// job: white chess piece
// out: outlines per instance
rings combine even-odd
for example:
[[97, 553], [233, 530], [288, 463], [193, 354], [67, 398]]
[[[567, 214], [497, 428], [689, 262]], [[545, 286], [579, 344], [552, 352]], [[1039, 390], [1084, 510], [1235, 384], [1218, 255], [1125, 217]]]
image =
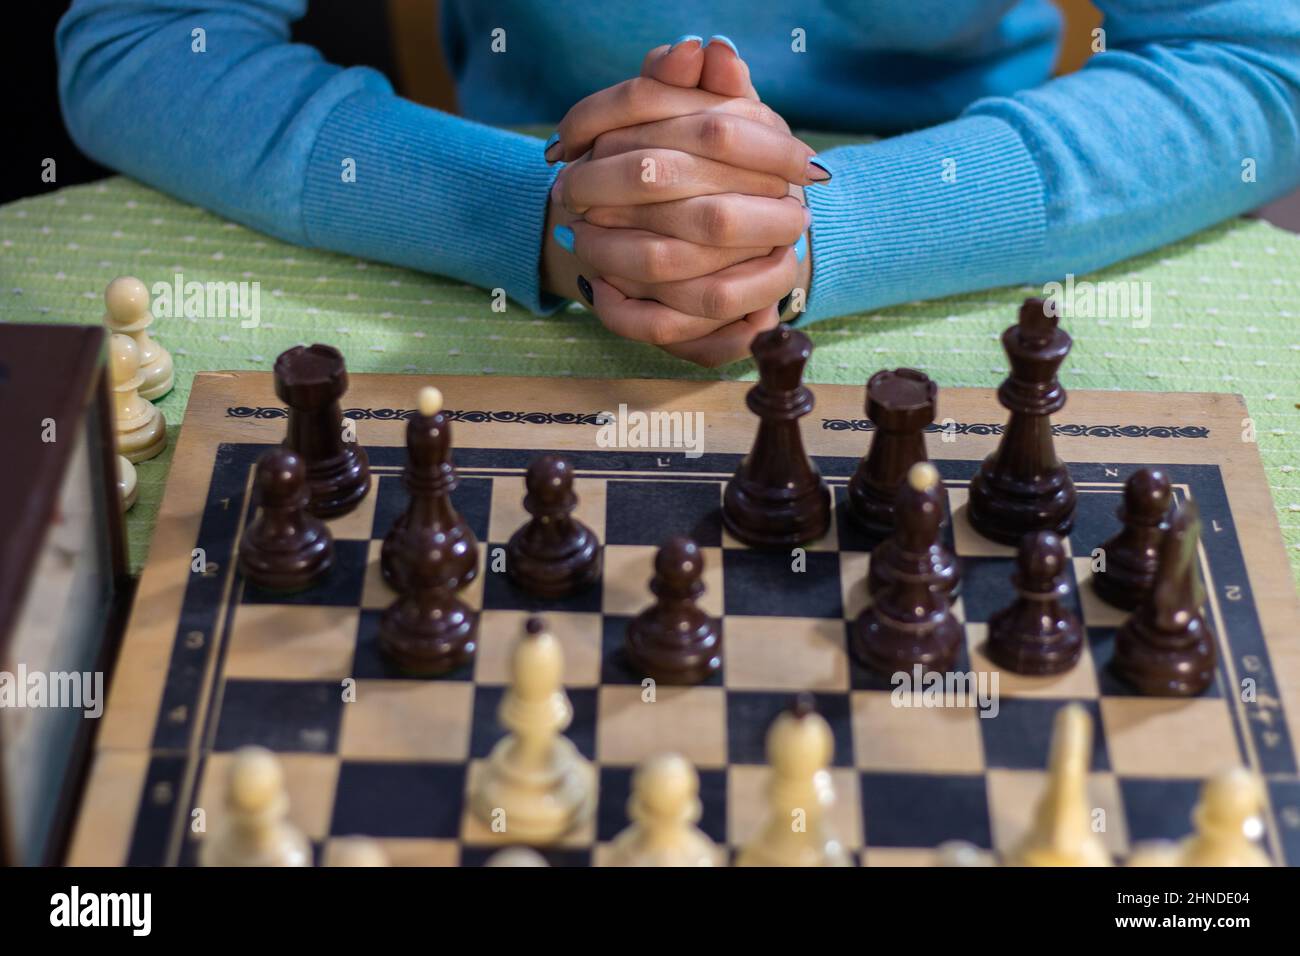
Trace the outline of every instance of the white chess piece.
[[698, 795], [699, 779], [696, 770], [684, 757], [676, 754], [654, 756], [642, 764], [634, 775], [628, 809], [632, 824], [616, 837], [611, 847], [610, 866], [692, 867], [720, 865], [721, 861], [720, 849], [695, 825], [703, 812]]
[[1200, 800], [1193, 814], [1195, 833], [1181, 844], [1178, 866], [1205, 867], [1266, 867], [1272, 865], [1270, 858], [1257, 844], [1254, 839], [1262, 829], [1259, 816], [1264, 802], [1263, 788], [1259, 778], [1245, 769], [1238, 767], [1211, 777], [1203, 787]]
[[119, 453], [116, 457], [118, 471], [117, 484], [122, 511], [126, 513], [135, 503], [138, 496], [138, 481], [135, 466]]
[[562, 685], [563, 660], [559, 643], [538, 618], [529, 618], [525, 634], [514, 648], [511, 660], [511, 681], [499, 709], [499, 720], [510, 733], [494, 747], [483, 766], [471, 798], [471, 807], [480, 820], [512, 841], [539, 843], [555, 842], [590, 818], [595, 804], [595, 773], [590, 763], [562, 733], [572, 720], [572, 707]]
[[139, 387], [142, 380], [139, 374], [139, 352], [132, 339], [126, 335], [114, 334], [110, 341], [109, 369], [113, 393], [115, 417], [115, 434], [118, 452], [130, 462], [135, 463], [156, 457], [166, 446], [166, 426], [160, 410], [139, 395]]
[[767, 794], [770, 808], [768, 820], [760, 832], [741, 852], [737, 860], [738, 866], [850, 866], [851, 862], [846, 850], [832, 831], [827, 818], [835, 798], [828, 766], [833, 752], [833, 735], [825, 719], [814, 711], [810, 698], [801, 695], [794, 707], [777, 716], [767, 735], [767, 751], [771, 772]]
[[1047, 784], [1037, 806], [1033, 825], [1021, 844], [1011, 853], [1009, 861], [1012, 865], [1041, 867], [1062, 866], [1111, 866], [1113, 861], [1102, 840], [1093, 829], [1087, 782], [1092, 746], [1092, 720], [1082, 706], [1071, 704], [1058, 711], [1054, 724]]
[[204, 866], [310, 866], [312, 861], [311, 847], [304, 834], [288, 821], [289, 801], [280, 764], [271, 752], [261, 747], [244, 747], [234, 754], [226, 789], [224, 812], [213, 831], [203, 842], [200, 851], [200, 864]]
[[538, 853], [529, 847], [523, 846], [513, 846], [502, 849], [491, 856], [484, 865], [488, 867], [529, 867], [542, 868], [549, 867], [549, 863]]
[[964, 840], [950, 840], [938, 846], [936, 850], [936, 864], [941, 867], [981, 867], [994, 865], [989, 855], [974, 844]]
[[139, 350], [140, 374], [142, 378], [140, 393], [144, 399], [156, 400], [171, 390], [174, 384], [174, 366], [171, 354], [150, 337], [147, 330], [154, 320], [150, 307], [150, 294], [144, 283], [136, 278], [124, 276], [114, 279], [105, 289], [106, 310], [103, 320], [109, 332], [129, 335]]
[[363, 837], [348, 837], [334, 842], [330, 854], [330, 865], [336, 867], [387, 867], [391, 865], [387, 855], [376, 841]]

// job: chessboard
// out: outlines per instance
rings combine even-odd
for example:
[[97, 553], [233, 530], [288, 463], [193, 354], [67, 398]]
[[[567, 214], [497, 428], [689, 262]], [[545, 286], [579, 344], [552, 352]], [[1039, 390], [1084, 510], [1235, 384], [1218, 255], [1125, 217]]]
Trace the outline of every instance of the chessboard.
[[[292, 819], [311, 839], [317, 862], [329, 863], [343, 836], [374, 838], [397, 865], [478, 865], [502, 843], [467, 810], [468, 783], [503, 732], [496, 721], [511, 650], [529, 614], [540, 614], [561, 643], [574, 720], [567, 734], [598, 771], [597, 809], [591, 823], [543, 852], [554, 865], [599, 865], [623, 826], [633, 769], [649, 755], [676, 750], [700, 771], [703, 831], [734, 853], [763, 823], [766, 730], [795, 693], [810, 692], [833, 731], [834, 825], [858, 862], [867, 865], [929, 865], [936, 846], [956, 838], [1002, 855], [1025, 833], [1044, 780], [1053, 715], [1068, 702], [1081, 702], [1095, 723], [1089, 796], [1105, 814], [1104, 840], [1119, 861], [1141, 840], [1185, 837], [1201, 783], [1222, 768], [1243, 765], [1262, 775], [1268, 794], [1261, 844], [1277, 863], [1300, 864], [1300, 645], [1295, 640], [1300, 615], [1257, 450], [1243, 435], [1244, 403], [1232, 395], [1075, 392], [1054, 420], [1056, 446], [1079, 491], [1076, 523], [1068, 539], [1075, 609], [1087, 628], [1083, 659], [1065, 675], [1034, 678], [998, 671], [983, 653], [989, 616], [1012, 599], [1012, 549], [981, 539], [966, 519], [967, 484], [1000, 435], [1004, 414], [991, 390], [943, 389], [926, 447], [948, 490], [950, 543], [963, 564], [962, 588], [953, 608], [967, 633], [958, 668], [997, 685], [988, 706], [898, 706], [890, 682], [864, 670], [847, 654], [849, 624], [863, 607], [871, 543], [844, 520], [845, 487], [871, 437], [860, 388], [813, 385], [817, 408], [801, 422], [805, 444], [835, 494], [831, 533], [800, 551], [759, 552], [733, 541], [719, 520], [723, 488], [755, 435], [744, 383], [354, 375], [342, 405], [371, 461], [372, 490], [356, 510], [330, 522], [338, 556], [327, 582], [287, 598], [262, 593], [242, 579], [234, 559], [250, 514], [254, 462], [285, 435], [286, 415], [267, 373], [222, 372], [197, 375], [147, 563], [112, 681], [67, 858], [74, 865], [189, 865], [222, 806], [222, 787], [235, 750], [256, 743], [279, 755], [287, 780]], [[1194, 497], [1204, 523], [1199, 555], [1219, 650], [1217, 678], [1207, 693], [1188, 699], [1139, 697], [1106, 667], [1124, 614], [1099, 601], [1091, 588], [1092, 550], [1114, 533], [1124, 480], [1141, 465], [1164, 468], [1179, 500]], [[438, 679], [411, 679], [388, 671], [375, 643], [379, 614], [395, 597], [379, 573], [380, 542], [403, 507], [404, 423], [426, 383], [441, 388], [451, 420], [460, 484], [453, 501], [479, 538], [481, 570], [465, 597], [482, 611], [476, 660]], [[721, 673], [699, 686], [645, 688], [620, 651], [627, 621], [652, 600], [647, 587], [656, 546], [677, 533], [692, 535], [706, 556], [704, 608], [722, 620], [726, 655]], [[523, 520], [523, 475], [530, 461], [546, 450], [564, 454], [577, 470], [578, 515], [605, 543], [603, 578], [577, 597], [545, 602], [520, 592], [492, 565]], [[675, 411], [703, 422], [702, 448], [602, 447], [605, 415]]]

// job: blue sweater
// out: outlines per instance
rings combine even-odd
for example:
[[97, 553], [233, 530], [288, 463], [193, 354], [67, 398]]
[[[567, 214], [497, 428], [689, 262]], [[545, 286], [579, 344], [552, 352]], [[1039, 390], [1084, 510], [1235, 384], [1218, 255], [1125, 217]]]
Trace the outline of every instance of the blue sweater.
[[[555, 172], [543, 162], [541, 141], [484, 125], [554, 122], [580, 97], [634, 75], [646, 50], [684, 33], [729, 35], [749, 64], [758, 91], [793, 127], [904, 133], [877, 143], [836, 148], [821, 155], [835, 178], [810, 190], [814, 279], [808, 303], [810, 319], [1009, 283], [1041, 281], [1110, 264], [1264, 203], [1300, 183], [1300, 3], [1295, 0], [1103, 0], [1106, 50], [1073, 75], [1050, 80], [1060, 23], [1048, 0], [741, 0], [626, 2], [603, 0], [444, 0], [443, 37], [466, 119], [405, 102], [375, 70], [328, 65], [315, 50], [289, 42], [289, 23], [305, 11], [306, 0], [76, 0], [57, 30], [61, 101], [73, 139], [94, 158], [153, 186], [291, 242], [392, 262], [505, 291], [536, 312], [556, 305], [538, 286], [546, 197]], [[492, 52], [495, 29], [504, 28], [505, 53]], [[355, 161], [356, 182], [343, 181], [346, 160]], [[197, 28], [205, 30], [206, 52], [195, 52]]]

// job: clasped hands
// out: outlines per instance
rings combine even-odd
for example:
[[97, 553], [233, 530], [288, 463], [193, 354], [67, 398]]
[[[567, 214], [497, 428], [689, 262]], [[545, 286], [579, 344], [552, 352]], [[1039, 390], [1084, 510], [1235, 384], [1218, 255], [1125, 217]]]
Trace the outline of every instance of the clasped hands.
[[778, 324], [778, 305], [797, 288], [805, 299], [811, 278], [809, 216], [802, 189], [831, 179], [809, 146], [792, 136], [784, 119], [759, 101], [746, 67], [728, 40], [689, 37], [649, 51], [639, 76], [586, 97], [566, 114], [545, 152], [548, 162], [566, 162], [550, 194], [542, 259], [543, 288], [559, 296], [585, 299], [607, 329], [630, 339], [653, 344], [680, 358], [713, 367], [745, 357], [755, 334]]

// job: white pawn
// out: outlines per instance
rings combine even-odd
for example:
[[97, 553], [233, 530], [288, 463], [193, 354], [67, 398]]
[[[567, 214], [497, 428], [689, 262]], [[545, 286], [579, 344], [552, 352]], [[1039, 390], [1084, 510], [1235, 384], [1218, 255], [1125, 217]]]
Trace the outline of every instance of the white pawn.
[[851, 865], [848, 853], [831, 830], [827, 818], [835, 798], [828, 766], [833, 752], [833, 735], [825, 719], [815, 712], [810, 697], [801, 694], [793, 708], [777, 716], [767, 735], [767, 751], [771, 774], [767, 793], [770, 809], [768, 820], [760, 832], [741, 852], [737, 860], [738, 866], [780, 866], [795, 867]]
[[244, 747], [234, 754], [225, 794], [225, 812], [212, 833], [203, 843], [200, 850], [200, 865], [214, 867], [303, 867], [311, 865], [312, 858], [310, 845], [304, 834], [288, 821], [289, 801], [280, 764], [271, 752], [261, 747]]
[[140, 373], [143, 381], [140, 387], [140, 395], [147, 400], [156, 400], [171, 390], [174, 384], [174, 365], [170, 353], [150, 337], [147, 330], [154, 320], [150, 307], [150, 294], [144, 283], [136, 278], [124, 276], [114, 279], [105, 289], [106, 312], [103, 318], [104, 324], [111, 333], [120, 333], [130, 336], [139, 350]]
[[549, 867], [549, 863], [537, 851], [525, 846], [511, 846], [498, 851], [487, 860], [484, 865], [488, 867], [511, 867], [542, 868]]
[[348, 837], [335, 842], [331, 848], [330, 865], [334, 867], [387, 867], [391, 865], [386, 853], [376, 841], [363, 837]]
[[135, 466], [119, 453], [116, 457], [118, 471], [117, 482], [122, 512], [128, 511], [136, 502], [138, 495], [138, 481]]
[[517, 643], [512, 654], [510, 682], [499, 709], [499, 720], [510, 733], [496, 744], [486, 760], [471, 799], [472, 810], [487, 826], [517, 842], [540, 843], [555, 842], [590, 818], [595, 805], [595, 771], [563, 732], [572, 720], [572, 707], [562, 685], [563, 658], [559, 642], [546, 629], [540, 618], [529, 618], [524, 636]]
[[941, 867], [984, 867], [993, 865], [992, 861], [986, 853], [974, 844], [963, 840], [951, 840], [939, 845], [936, 849], [936, 864]]
[[1266, 867], [1272, 865], [1269, 857], [1253, 840], [1261, 829], [1259, 817], [1265, 799], [1260, 779], [1245, 769], [1238, 767], [1210, 778], [1203, 787], [1200, 801], [1193, 814], [1195, 833], [1182, 843], [1178, 866], [1203, 867]]
[[156, 457], [166, 446], [166, 425], [160, 410], [140, 396], [139, 352], [131, 337], [115, 333], [110, 339], [110, 374], [114, 396], [115, 434], [118, 452], [130, 462], [135, 463]]
[[695, 825], [701, 816], [702, 808], [698, 797], [699, 779], [695, 768], [682, 756], [675, 754], [654, 756], [642, 764], [634, 775], [628, 813], [633, 823], [616, 837], [611, 847], [610, 866], [690, 867], [715, 866], [721, 862], [720, 849]]
[[1009, 864], [1019, 866], [1058, 867], [1111, 866], [1113, 861], [1103, 842], [1092, 827], [1092, 815], [1087, 790], [1088, 771], [1092, 747], [1091, 718], [1079, 704], [1071, 704], [1058, 711], [1054, 724], [1047, 784], [1037, 806], [1034, 823], [1024, 840], [1011, 854]]

